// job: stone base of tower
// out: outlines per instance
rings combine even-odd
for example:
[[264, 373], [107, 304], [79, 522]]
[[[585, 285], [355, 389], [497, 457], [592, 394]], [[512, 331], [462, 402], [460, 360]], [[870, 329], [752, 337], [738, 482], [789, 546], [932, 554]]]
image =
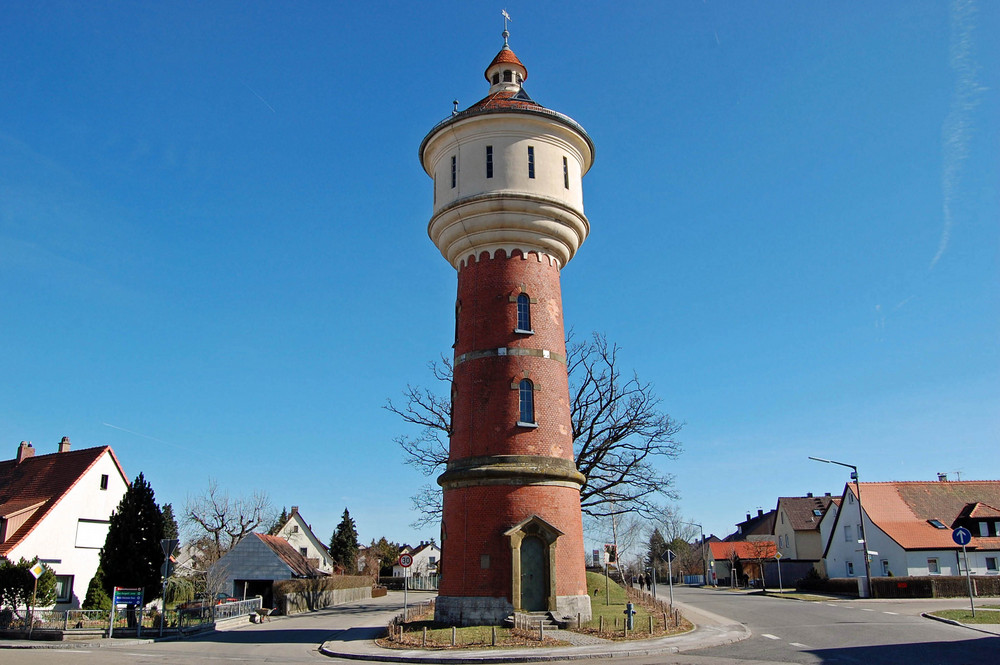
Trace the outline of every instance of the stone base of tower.
[[[435, 610], [435, 621], [457, 626], [492, 625], [500, 625], [515, 612], [512, 605], [506, 598], [484, 597], [470, 597], [440, 596], [436, 599]], [[551, 613], [557, 619], [577, 620], [578, 615], [584, 623], [592, 619], [591, 599], [587, 594], [578, 596], [556, 596], [556, 610]]]

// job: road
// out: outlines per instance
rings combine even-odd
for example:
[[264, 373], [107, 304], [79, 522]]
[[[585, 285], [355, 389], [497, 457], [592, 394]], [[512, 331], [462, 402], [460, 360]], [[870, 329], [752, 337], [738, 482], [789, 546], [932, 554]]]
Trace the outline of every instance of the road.
[[[1000, 637], [986, 635], [968, 629], [920, 618], [919, 611], [932, 608], [961, 607], [961, 601], [856, 601], [806, 602], [708, 590], [675, 588], [675, 600], [747, 624], [754, 636], [739, 643], [673, 655], [613, 659], [635, 665], [726, 665], [759, 663], [845, 664], [996, 665], [1000, 660]], [[261, 625], [241, 624], [234, 629], [183, 640], [138, 645], [95, 648], [0, 650], [0, 662], [33, 665], [87, 665], [152, 664], [219, 665], [223, 663], [339, 663], [318, 653], [318, 646], [337, 631], [354, 626], [384, 624], [401, 606], [401, 594], [391, 594], [385, 598], [272, 621]], [[432, 594], [418, 594], [422, 599]]]
[[[923, 618], [918, 614], [929, 609], [963, 608], [962, 599], [916, 601], [862, 600], [820, 602], [808, 602], [710, 590], [679, 588], [674, 591], [675, 599], [743, 623], [751, 629], [753, 637], [735, 644], [689, 652], [707, 661], [731, 662], [729, 659], [781, 663], [822, 664], [844, 663], [931, 665], [935, 663], [995, 665], [1000, 662], [1000, 638]], [[639, 659], [637, 663], [664, 662], [656, 659]]]

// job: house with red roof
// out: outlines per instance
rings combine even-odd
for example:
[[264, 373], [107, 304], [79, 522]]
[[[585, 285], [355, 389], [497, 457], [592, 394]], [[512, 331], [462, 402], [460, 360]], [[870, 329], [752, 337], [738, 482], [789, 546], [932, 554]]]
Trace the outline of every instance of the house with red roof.
[[37, 557], [55, 571], [57, 582], [57, 610], [79, 608], [98, 566], [99, 553], [105, 542], [111, 516], [127, 490], [129, 481], [110, 446], [72, 450], [69, 437], [63, 437], [54, 453], [38, 455], [31, 442], [21, 441], [14, 459], [0, 461], [0, 554], [14, 561]]
[[865, 577], [861, 526], [863, 518], [873, 577], [903, 576], [965, 575], [966, 569], [961, 547], [952, 538], [954, 528], [966, 527], [973, 536], [967, 546], [969, 571], [974, 575], [1000, 575], [1000, 481], [949, 481], [943, 475], [937, 482], [882, 482], [860, 483], [860, 491], [853, 482], [846, 485], [824, 554], [828, 577]]
[[312, 566], [328, 573], [334, 572], [335, 565], [327, 547], [320, 541], [312, 530], [310, 525], [306, 523], [297, 506], [292, 506], [287, 520], [274, 535], [286, 541], [303, 556], [307, 559]]
[[397, 563], [393, 568], [393, 577], [401, 577], [408, 576], [416, 578], [428, 578], [436, 575], [441, 553], [441, 549], [432, 541], [427, 542], [423, 541], [416, 547], [405, 545], [400, 549], [400, 554], [410, 554], [413, 562], [408, 571]]
[[709, 568], [713, 576], [713, 583], [728, 586], [740, 586], [752, 580], [761, 581], [765, 573], [766, 564], [773, 561], [777, 552], [775, 541], [759, 538], [755, 540], [708, 542]]
[[809, 493], [803, 497], [779, 497], [775, 511], [774, 534], [778, 550], [782, 558], [782, 564], [785, 568], [786, 578], [790, 583], [807, 574], [813, 568], [820, 574], [825, 574], [823, 556], [832, 526], [834, 517], [839, 507], [840, 497], [832, 497], [830, 493], [819, 496]]
[[297, 578], [315, 578], [329, 575], [312, 564], [308, 558], [282, 537], [256, 533], [252, 533], [241, 540], [211, 567], [209, 577], [220, 582], [219, 590], [240, 599], [262, 595], [264, 607], [273, 607], [273, 582]]

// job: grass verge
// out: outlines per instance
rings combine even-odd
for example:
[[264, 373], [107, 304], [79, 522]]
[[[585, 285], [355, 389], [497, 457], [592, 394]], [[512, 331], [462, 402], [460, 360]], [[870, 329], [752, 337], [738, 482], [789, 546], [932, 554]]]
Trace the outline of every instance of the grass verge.
[[973, 616], [971, 610], [941, 610], [928, 613], [937, 617], [957, 621], [966, 624], [1000, 624], [1000, 612], [987, 610], [985, 611], [977, 611], [975, 616]]
[[626, 604], [629, 600], [629, 595], [624, 587], [614, 582], [608, 582], [603, 574], [587, 572], [587, 582], [591, 597], [592, 620], [582, 625], [579, 629], [570, 628], [579, 632], [614, 640], [631, 639], [648, 639], [652, 637], [660, 637], [687, 632], [694, 627], [682, 617], [679, 625], [675, 625], [671, 617], [658, 607], [651, 597], [635, 592], [632, 598], [635, 612], [634, 619], [634, 629], [625, 634]]

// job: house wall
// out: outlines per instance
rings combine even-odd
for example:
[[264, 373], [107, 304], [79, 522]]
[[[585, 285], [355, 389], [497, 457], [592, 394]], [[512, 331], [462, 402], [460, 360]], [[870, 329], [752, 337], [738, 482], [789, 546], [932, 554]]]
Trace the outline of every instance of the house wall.
[[[829, 549], [824, 563], [826, 576], [832, 578], [865, 576], [864, 560], [861, 549], [859, 528], [860, 514], [857, 502], [849, 492], [843, 502], [835, 525], [830, 521], [829, 532]], [[872, 556], [871, 569], [873, 577], [883, 576], [881, 560], [888, 560], [888, 569], [896, 576], [907, 575], [909, 568], [905, 551], [892, 539], [873, 523], [866, 515], [864, 525], [868, 542], [868, 550], [879, 553]], [[850, 525], [850, 540], [845, 535], [844, 525]], [[847, 562], [853, 563], [853, 574], [848, 573]], [[820, 527], [822, 532], [828, 520], [824, 520]]]
[[798, 539], [795, 532], [792, 527], [788, 516], [782, 508], [776, 516], [774, 534], [776, 543], [781, 543], [778, 549], [783, 558], [792, 559], [798, 559]]
[[[31, 560], [35, 555], [47, 562], [57, 575], [73, 575], [72, 592], [69, 602], [56, 604], [58, 610], [79, 608], [85, 597], [87, 588], [98, 567], [100, 549], [104, 543], [111, 514], [118, 506], [128, 487], [110, 453], [105, 452], [62, 498], [49, 513], [17, 547], [13, 548], [8, 557], [15, 561], [22, 557]], [[83, 537], [89, 537], [89, 543], [78, 539], [80, 519], [93, 521], [83, 528]], [[108, 475], [108, 490], [100, 490], [100, 481], [103, 474]]]
[[311, 531], [300, 515], [296, 511], [276, 535], [284, 539], [299, 553], [303, 547], [307, 550], [305, 556], [309, 559], [317, 559], [319, 564], [317, 567], [324, 572], [333, 572], [333, 562], [327, 549], [310, 536]]

